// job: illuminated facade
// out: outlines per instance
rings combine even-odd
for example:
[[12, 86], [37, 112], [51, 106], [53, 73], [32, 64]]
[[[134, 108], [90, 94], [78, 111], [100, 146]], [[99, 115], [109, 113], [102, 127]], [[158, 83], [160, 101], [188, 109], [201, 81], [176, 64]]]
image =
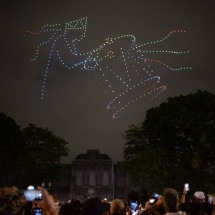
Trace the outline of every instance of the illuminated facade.
[[79, 154], [75, 159], [72, 164], [72, 176], [73, 180], [72, 180], [70, 192], [71, 192], [71, 197], [82, 201], [87, 198], [90, 197], [98, 196], [103, 199], [105, 198], [109, 200], [113, 198], [114, 194], [114, 177], [113, 162], [108, 155], [99, 153], [99, 150], [87, 150], [87, 154]]
[[130, 181], [128, 175], [117, 168], [110, 157], [106, 154], [101, 154], [98, 150], [92, 149], [85, 152], [87, 153], [77, 155], [77, 157], [73, 160], [72, 164], [64, 164], [60, 165], [61, 173], [59, 179], [55, 184], [56, 191], [62, 194], [63, 198], [70, 199], [76, 199], [82, 202], [87, 198], [94, 197], [98, 197], [102, 199], [106, 199], [109, 201], [115, 198], [125, 199], [127, 195], [130, 190]]

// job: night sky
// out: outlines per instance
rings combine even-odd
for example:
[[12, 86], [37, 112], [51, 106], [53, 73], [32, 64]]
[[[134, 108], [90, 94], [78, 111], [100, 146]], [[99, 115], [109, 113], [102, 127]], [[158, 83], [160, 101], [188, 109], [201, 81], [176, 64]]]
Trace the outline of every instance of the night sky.
[[[124, 141], [122, 135], [129, 126], [143, 121], [147, 109], [157, 106], [169, 97], [195, 93], [197, 89], [206, 90], [215, 94], [215, 62], [214, 58], [215, 42], [215, 4], [213, 0], [207, 0], [199, 2], [192, 0], [94, 0], [33, 0], [1, 0], [0, 12], [1, 19], [0, 50], [1, 54], [0, 65], [0, 111], [13, 118], [22, 128], [31, 123], [44, 128], [49, 128], [53, 133], [69, 142], [70, 154], [62, 162], [70, 162], [80, 153], [85, 153], [87, 149], [99, 149], [101, 153], [106, 153], [115, 161], [121, 160]], [[64, 27], [66, 23], [87, 17], [85, 37], [78, 41], [74, 39], [81, 37], [83, 30], [69, 30], [66, 37], [71, 45], [77, 42], [78, 53], [85, 53], [85, 55], [77, 56], [70, 52], [61, 36], [63, 31], [57, 32], [56, 23]], [[32, 62], [38, 45], [54, 36], [56, 31], [55, 40], [57, 38], [44, 86], [44, 99], [41, 100], [41, 91], [49, 55], [53, 42], [40, 47], [37, 59]], [[86, 69], [86, 57], [95, 50], [102, 46], [94, 59], [87, 63], [95, 63], [96, 67], [92, 69]], [[136, 47], [140, 45], [143, 56], [141, 60], [137, 47], [131, 50], [123, 57], [127, 64], [123, 63], [122, 50], [124, 54], [131, 46], [132, 37], [124, 35], [134, 35]], [[70, 65], [80, 61], [82, 64], [71, 69], [66, 69], [57, 57], [56, 50], [60, 53], [61, 57]], [[53, 25], [47, 28], [55, 31], [38, 34], [30, 34], [26, 31], [38, 32], [46, 24]], [[129, 93], [123, 94], [127, 88], [121, 80], [127, 76], [130, 89]], [[115, 38], [115, 43], [108, 45], [104, 45], [108, 38]], [[164, 53], [160, 50], [169, 50], [179, 52], [183, 54]], [[150, 50], [158, 51], [158, 53], [145, 53]], [[105, 58], [106, 53], [112, 53], [109, 57]], [[112, 109], [108, 111], [107, 107], [109, 103]], [[186, 68], [184, 69], [174, 70], [174, 68]], [[141, 80], [146, 81], [140, 86]], [[107, 76], [109, 83], [105, 83]], [[131, 103], [134, 98], [137, 102]], [[111, 59], [113, 53], [117, 54]], [[175, 32], [179, 30], [187, 32]], [[114, 119], [113, 115], [119, 117]]]

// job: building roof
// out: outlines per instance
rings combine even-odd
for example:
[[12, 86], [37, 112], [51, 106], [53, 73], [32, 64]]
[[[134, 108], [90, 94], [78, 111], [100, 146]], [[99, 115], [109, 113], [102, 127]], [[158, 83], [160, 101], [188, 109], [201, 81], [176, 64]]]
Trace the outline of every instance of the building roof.
[[86, 150], [88, 151], [84, 154], [80, 154], [74, 159], [77, 160], [88, 160], [92, 159], [99, 160], [111, 160], [111, 158], [106, 154], [100, 154], [99, 150], [91, 149], [90, 150]]

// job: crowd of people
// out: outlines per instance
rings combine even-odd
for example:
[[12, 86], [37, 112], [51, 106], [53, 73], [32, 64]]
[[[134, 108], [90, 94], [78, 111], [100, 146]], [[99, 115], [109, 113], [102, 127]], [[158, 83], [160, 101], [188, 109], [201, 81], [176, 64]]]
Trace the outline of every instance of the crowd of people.
[[143, 215], [147, 214], [148, 215], [215, 215], [215, 204], [212, 196], [208, 197], [204, 192], [200, 191], [195, 192], [192, 196], [188, 195], [187, 189], [184, 189], [180, 198], [177, 190], [170, 188], [166, 188], [162, 195], [155, 194], [152, 199], [144, 189], [141, 195], [137, 196], [135, 192], [129, 194], [126, 201], [119, 199], [115, 199], [110, 202], [108, 202], [97, 197], [88, 198], [87, 200], [81, 203], [80, 201], [73, 199], [67, 202], [63, 203], [58, 202], [47, 190], [42, 187], [37, 188], [41, 192], [42, 198], [29, 201], [21, 190], [16, 187], [2, 187], [0, 190], [0, 215]]

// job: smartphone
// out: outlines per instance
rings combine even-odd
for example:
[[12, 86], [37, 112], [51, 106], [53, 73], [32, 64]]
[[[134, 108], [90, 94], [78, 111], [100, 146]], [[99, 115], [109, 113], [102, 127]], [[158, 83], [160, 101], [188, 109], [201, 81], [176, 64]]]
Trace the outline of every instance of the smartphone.
[[159, 194], [155, 193], [154, 192], [153, 197], [155, 199], [157, 199], [161, 196]]
[[184, 186], [185, 190], [188, 191], [189, 191], [189, 183], [185, 183]]
[[213, 204], [214, 200], [212, 196], [211, 195], [208, 199], [208, 202], [211, 204]]
[[26, 189], [28, 190], [24, 190], [24, 194], [26, 201], [33, 201], [38, 200], [36, 201], [41, 200], [42, 200], [42, 194], [40, 190], [34, 189]]
[[132, 211], [133, 212], [137, 210], [138, 209], [138, 205], [137, 201], [131, 201], [130, 203], [130, 207]]
[[41, 208], [37, 208], [37, 207], [33, 209], [33, 215], [43, 215], [42, 209]]
[[150, 204], [153, 204], [155, 201], [155, 199], [149, 199]]

